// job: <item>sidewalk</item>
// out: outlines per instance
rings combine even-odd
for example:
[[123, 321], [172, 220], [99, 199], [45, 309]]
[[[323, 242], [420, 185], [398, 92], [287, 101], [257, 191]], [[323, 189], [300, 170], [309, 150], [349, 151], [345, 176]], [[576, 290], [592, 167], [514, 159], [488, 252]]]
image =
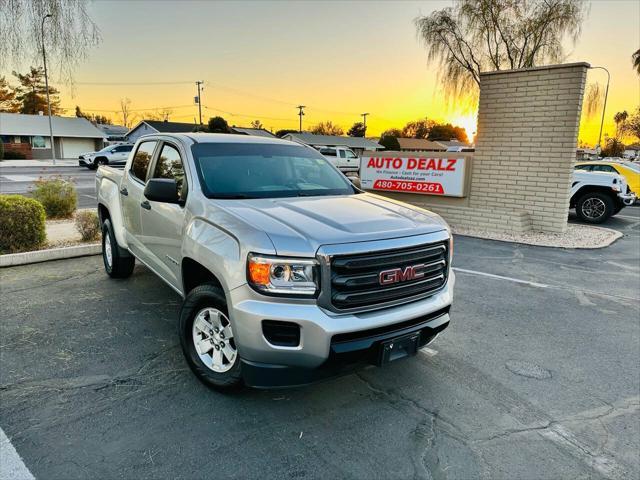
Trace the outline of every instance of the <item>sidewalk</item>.
[[[49, 159], [45, 159], [39, 160], [33, 159], [35, 160], [4, 160], [0, 161], [0, 167], [39, 167], [54, 166], [53, 160]], [[60, 167], [66, 167], [73, 166], [78, 167], [78, 159], [57, 159], [55, 166]]]

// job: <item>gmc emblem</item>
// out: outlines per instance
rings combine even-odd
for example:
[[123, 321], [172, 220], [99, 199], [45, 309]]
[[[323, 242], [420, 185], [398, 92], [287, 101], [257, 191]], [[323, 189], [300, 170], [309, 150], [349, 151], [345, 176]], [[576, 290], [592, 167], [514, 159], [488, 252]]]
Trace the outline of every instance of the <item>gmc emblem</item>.
[[379, 274], [379, 283], [382, 285], [388, 285], [396, 283], [408, 281], [421, 278], [425, 276], [424, 270], [425, 264], [415, 264], [417, 265], [408, 266], [403, 269], [402, 268], [398, 268], [382, 271]]

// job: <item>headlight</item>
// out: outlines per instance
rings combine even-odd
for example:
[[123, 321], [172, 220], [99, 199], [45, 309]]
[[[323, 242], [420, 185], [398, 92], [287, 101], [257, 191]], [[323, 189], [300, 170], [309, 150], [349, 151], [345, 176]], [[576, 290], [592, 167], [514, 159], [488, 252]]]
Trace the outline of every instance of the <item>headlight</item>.
[[311, 296], [315, 295], [318, 289], [317, 273], [318, 263], [312, 259], [302, 259], [260, 255], [256, 254], [249, 254], [247, 265], [247, 274], [250, 285], [262, 293], [280, 295], [300, 295]]

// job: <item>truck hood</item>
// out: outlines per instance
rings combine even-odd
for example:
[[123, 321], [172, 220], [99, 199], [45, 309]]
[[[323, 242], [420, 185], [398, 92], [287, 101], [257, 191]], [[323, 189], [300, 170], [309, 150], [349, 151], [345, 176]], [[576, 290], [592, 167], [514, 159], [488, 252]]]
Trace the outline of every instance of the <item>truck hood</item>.
[[270, 237], [278, 255], [305, 256], [313, 256], [321, 245], [339, 244], [395, 238], [430, 233], [447, 229], [447, 225], [441, 217], [426, 210], [367, 193], [347, 196], [298, 197], [290, 198], [237, 200], [228, 200], [220, 202], [220, 206], [247, 224], [266, 233]]

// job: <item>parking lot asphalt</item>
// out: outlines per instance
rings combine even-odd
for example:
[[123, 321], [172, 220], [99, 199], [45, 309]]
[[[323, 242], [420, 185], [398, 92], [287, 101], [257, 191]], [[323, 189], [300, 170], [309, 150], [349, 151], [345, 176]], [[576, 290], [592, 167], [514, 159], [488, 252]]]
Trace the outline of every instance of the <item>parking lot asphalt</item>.
[[61, 176], [64, 178], [70, 178], [76, 186], [78, 202], [78, 208], [94, 208], [97, 204], [95, 192], [95, 174], [96, 172], [83, 167], [73, 166], [58, 166], [34, 167], [6, 166], [0, 165], [0, 193], [7, 194], [20, 194], [30, 196], [30, 191], [35, 185], [35, 181], [39, 178], [52, 178], [56, 176]]
[[189, 371], [180, 351], [175, 325], [181, 299], [143, 266], [138, 266], [130, 280], [108, 280], [98, 256], [0, 270], [1, 305], [0, 376], [0, 425], [35, 478], [385, 478], [465, 479], [470, 478], [639, 478], [640, 470], [640, 210], [632, 207], [611, 222], [626, 235], [604, 250], [562, 250], [456, 237], [454, 265], [458, 270], [451, 326], [436, 342], [413, 358], [303, 388], [272, 391], [246, 390], [234, 395], [223, 395], [203, 387]]

